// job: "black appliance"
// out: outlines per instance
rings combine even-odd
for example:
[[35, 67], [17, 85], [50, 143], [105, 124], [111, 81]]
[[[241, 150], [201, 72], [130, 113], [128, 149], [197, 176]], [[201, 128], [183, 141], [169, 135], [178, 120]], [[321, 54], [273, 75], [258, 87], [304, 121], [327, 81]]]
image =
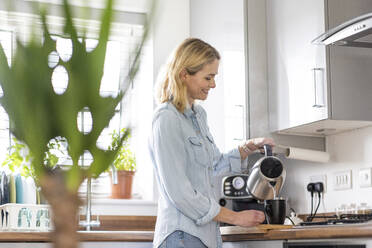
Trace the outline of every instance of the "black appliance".
[[264, 203], [259, 202], [255, 199], [236, 199], [232, 201], [232, 207], [234, 211], [251, 210], [257, 210], [264, 211]]

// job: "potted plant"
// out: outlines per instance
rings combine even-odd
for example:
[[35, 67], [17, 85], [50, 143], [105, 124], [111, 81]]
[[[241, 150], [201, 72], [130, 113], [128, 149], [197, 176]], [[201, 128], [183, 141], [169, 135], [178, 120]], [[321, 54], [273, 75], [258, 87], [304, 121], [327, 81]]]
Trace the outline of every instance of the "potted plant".
[[[136, 169], [136, 160], [135, 156], [130, 149], [129, 139], [130, 137], [130, 129], [123, 128], [118, 132], [115, 131], [111, 134], [112, 138], [112, 142], [108, 150], [119, 150], [113, 162], [113, 166], [116, 168], [118, 182], [115, 184], [111, 183], [111, 198], [118, 199], [131, 199], [133, 179]], [[121, 143], [122, 138], [123, 142]]]

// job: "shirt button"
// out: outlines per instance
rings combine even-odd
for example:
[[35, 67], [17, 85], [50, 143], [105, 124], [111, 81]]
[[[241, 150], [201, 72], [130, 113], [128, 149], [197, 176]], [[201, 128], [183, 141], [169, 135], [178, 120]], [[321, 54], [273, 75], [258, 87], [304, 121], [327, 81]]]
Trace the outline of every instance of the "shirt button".
[[214, 185], [213, 184], [209, 185], [212, 187], [210, 188], [214, 188]]

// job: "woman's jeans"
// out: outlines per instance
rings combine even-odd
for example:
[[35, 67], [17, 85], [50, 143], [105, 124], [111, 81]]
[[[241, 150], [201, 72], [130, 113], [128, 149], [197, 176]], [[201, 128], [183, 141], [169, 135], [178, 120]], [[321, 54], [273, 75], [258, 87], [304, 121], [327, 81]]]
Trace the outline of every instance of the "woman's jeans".
[[176, 231], [172, 233], [162, 242], [162, 244], [158, 247], [161, 248], [207, 248], [201, 241], [200, 239], [194, 236], [189, 234], [182, 231]]

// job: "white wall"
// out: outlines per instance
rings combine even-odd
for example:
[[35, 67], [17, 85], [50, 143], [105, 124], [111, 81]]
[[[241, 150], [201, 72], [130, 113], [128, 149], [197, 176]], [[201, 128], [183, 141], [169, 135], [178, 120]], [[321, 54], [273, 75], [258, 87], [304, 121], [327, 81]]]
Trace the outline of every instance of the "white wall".
[[[245, 98], [246, 94], [245, 85], [246, 78], [245, 67], [245, 40], [244, 0], [190, 0], [190, 34], [192, 37], [199, 38], [209, 43], [217, 49], [222, 57], [220, 63], [219, 72], [216, 78], [216, 88], [210, 91], [208, 99], [202, 103], [208, 114], [208, 123], [217, 145], [222, 150], [226, 150], [236, 145], [230, 141], [232, 136], [244, 138], [245, 134], [242, 124], [245, 117]], [[241, 132], [234, 133], [228, 133], [233, 130]], [[236, 106], [237, 105], [242, 105], [244, 109]]]
[[[310, 195], [306, 190], [306, 186], [312, 175], [326, 175], [327, 182], [324, 198], [319, 210], [321, 212], [332, 212], [342, 204], [354, 204], [366, 203], [372, 208], [372, 187], [364, 188], [359, 188], [359, 168], [372, 168], [372, 156], [370, 156], [372, 149], [372, 127], [352, 131], [326, 137], [326, 147], [331, 156], [331, 161], [325, 164], [304, 162], [297, 160], [283, 160], [287, 168], [287, 178], [282, 195], [289, 198], [288, 204], [300, 213], [310, 213]], [[333, 189], [334, 179], [334, 172], [352, 170], [352, 188], [350, 189], [341, 191]]]
[[178, 45], [185, 39], [189, 37], [190, 33], [190, 5], [189, 0], [156, 0], [156, 11], [154, 24], [153, 29], [154, 70], [154, 78], [156, 78], [161, 67], [166, 61], [170, 54], [174, 49]]

